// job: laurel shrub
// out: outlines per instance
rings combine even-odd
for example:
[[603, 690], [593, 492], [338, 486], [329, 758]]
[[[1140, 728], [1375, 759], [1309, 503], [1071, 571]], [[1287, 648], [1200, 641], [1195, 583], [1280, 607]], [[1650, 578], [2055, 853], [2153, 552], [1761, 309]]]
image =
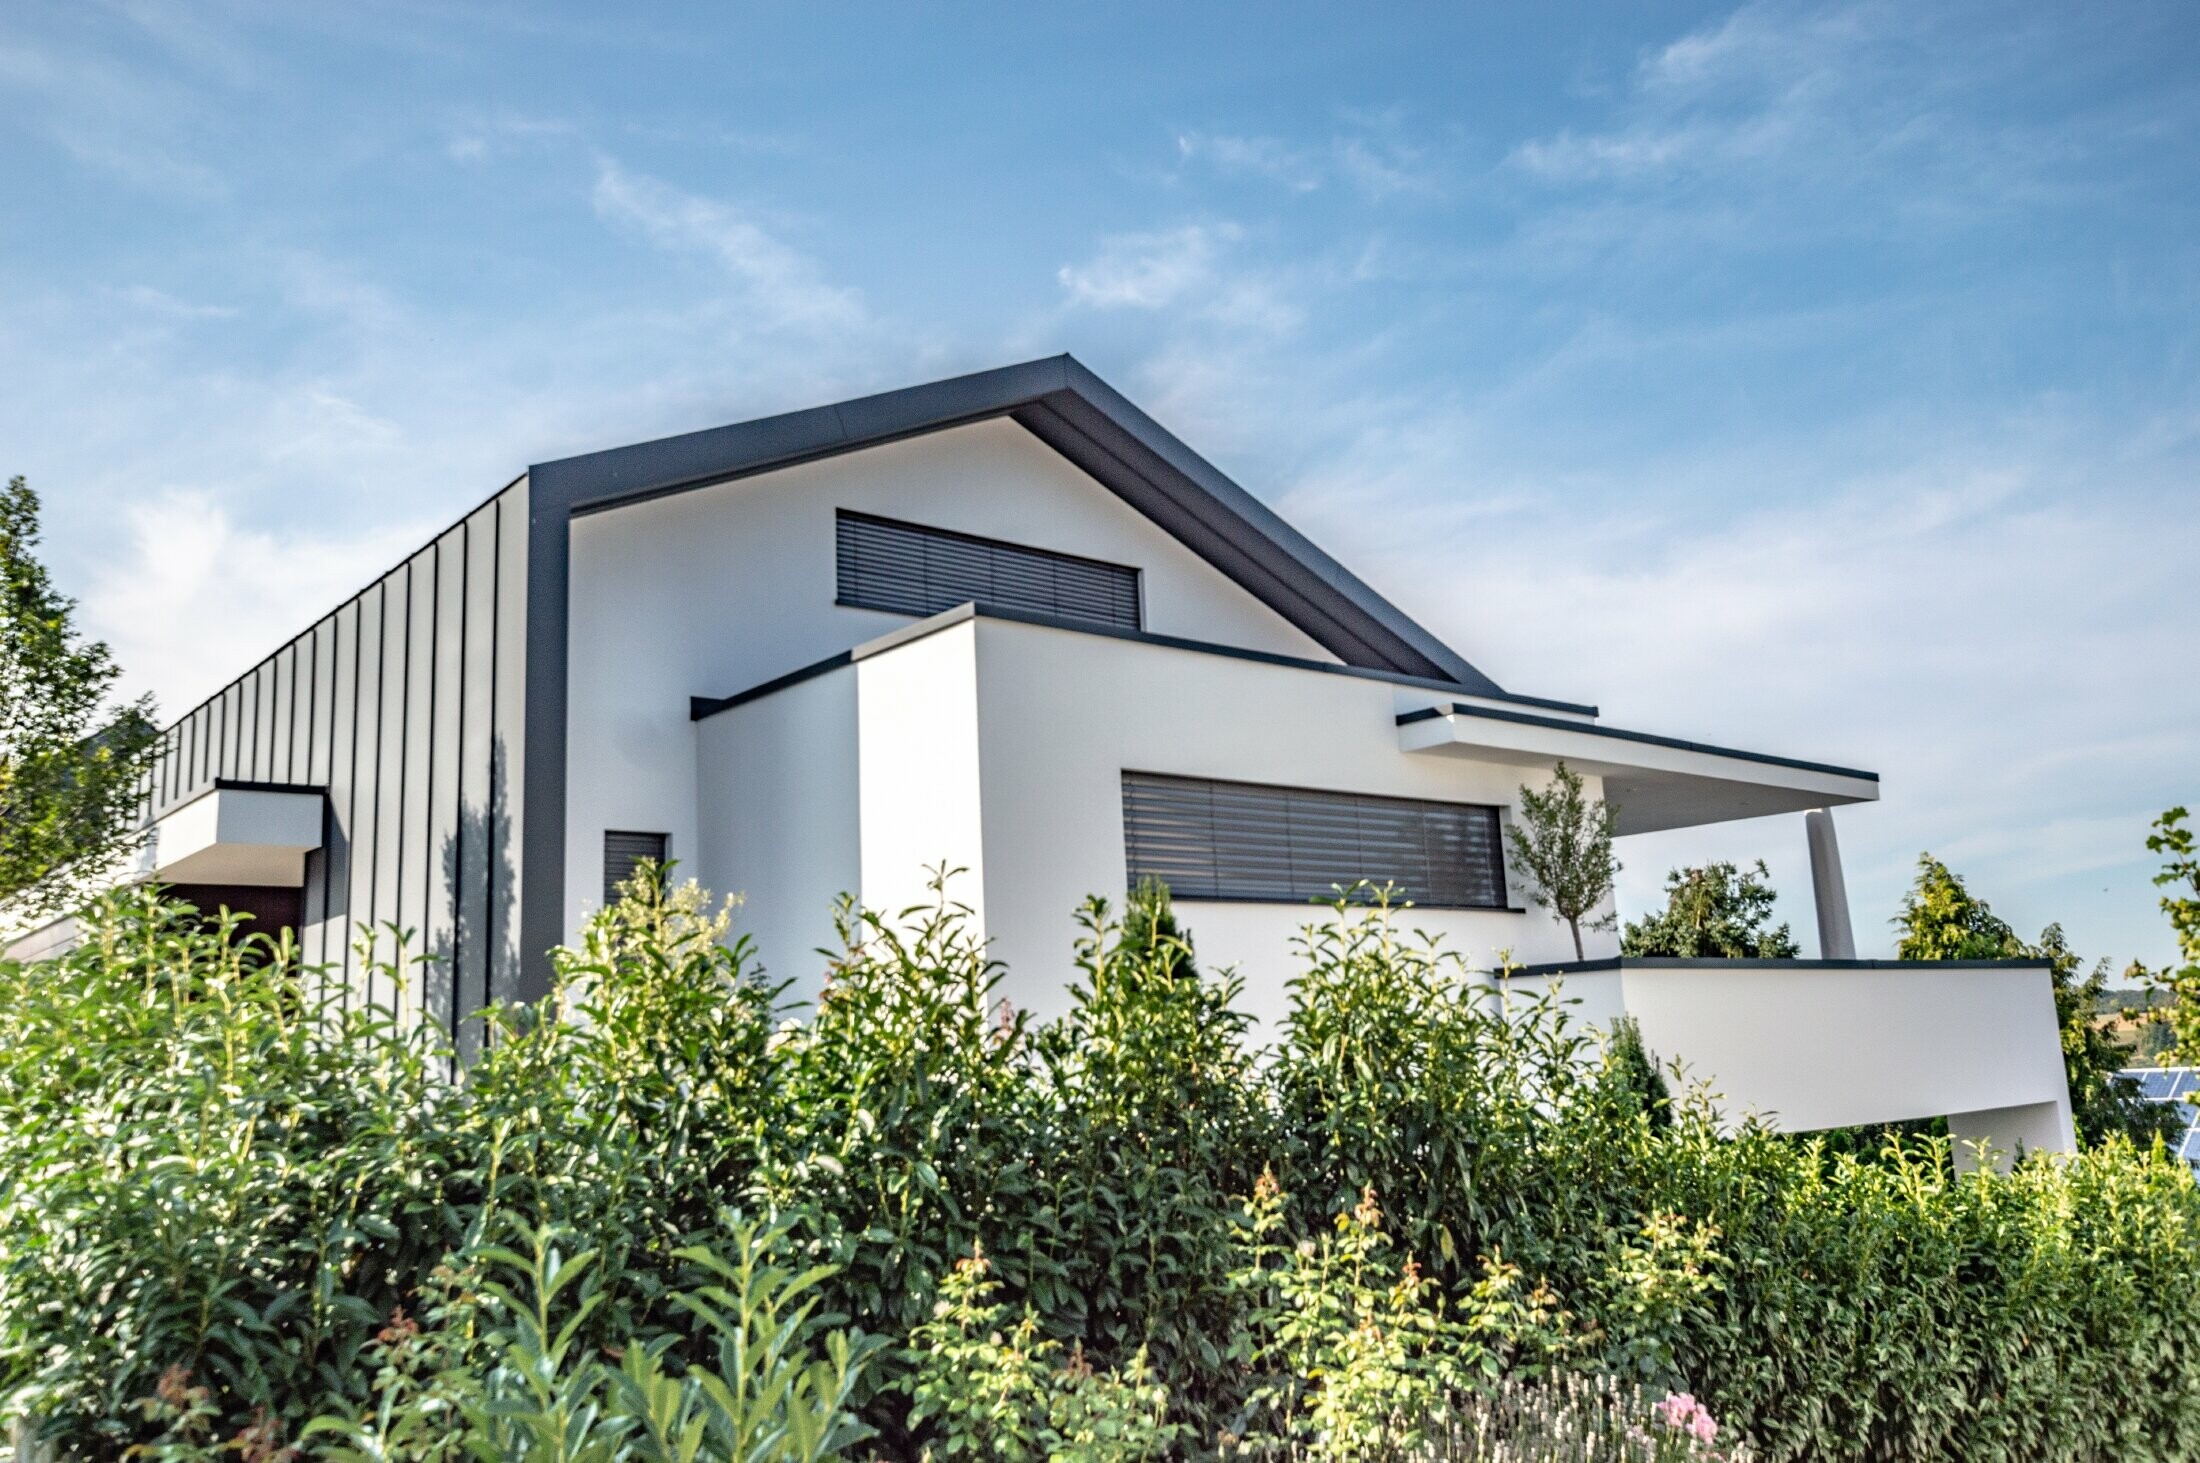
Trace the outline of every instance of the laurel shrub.
[[[1309, 917], [1289, 1019], [1259, 1047], [1227, 974], [1204, 971], [1152, 890], [1127, 919], [1088, 903], [1066, 1015], [1041, 1023], [1001, 1002], [1001, 978], [950, 895], [911, 912], [842, 911], [843, 947], [801, 1019], [702, 893], [648, 876], [557, 959], [553, 995], [537, 1008], [488, 1011], [460, 1063], [450, 1034], [349, 997], [279, 948], [141, 892], [107, 899], [70, 955], [0, 969], [0, 1422], [22, 1419], [64, 1456], [282, 1459], [966, 1457], [2079, 1458], [2200, 1456], [2200, 1186], [2166, 1153], [2114, 1140], [2075, 1156], [1959, 1175], [1944, 1140], [1902, 1139], [1862, 1154], [1718, 1122], [1706, 1096], [1576, 1020], [1562, 992], [1529, 998], [1409, 930], [1412, 914], [1361, 894]], [[385, 937], [380, 982], [401, 987], [422, 973]]]

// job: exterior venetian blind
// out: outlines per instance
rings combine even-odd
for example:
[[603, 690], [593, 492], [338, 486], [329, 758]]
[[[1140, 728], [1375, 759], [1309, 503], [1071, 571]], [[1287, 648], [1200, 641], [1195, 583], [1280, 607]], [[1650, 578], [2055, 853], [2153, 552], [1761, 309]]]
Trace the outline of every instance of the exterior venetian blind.
[[1129, 882], [1133, 888], [1146, 877], [1161, 880], [1179, 899], [1248, 902], [1304, 902], [1334, 898], [1336, 888], [1362, 881], [1396, 886], [1415, 903], [1425, 907], [1504, 908], [1505, 888], [1497, 810], [1493, 807], [1310, 790], [1125, 771], [1122, 782]]
[[1141, 629], [1139, 571], [1135, 568], [842, 510], [837, 513], [837, 603], [854, 607], [924, 616], [970, 602], [1120, 629]]
[[667, 855], [668, 835], [661, 833], [621, 831], [607, 831], [604, 836], [603, 875], [603, 903], [607, 907], [617, 902], [619, 885], [630, 879], [639, 865], [647, 859], [662, 867]]

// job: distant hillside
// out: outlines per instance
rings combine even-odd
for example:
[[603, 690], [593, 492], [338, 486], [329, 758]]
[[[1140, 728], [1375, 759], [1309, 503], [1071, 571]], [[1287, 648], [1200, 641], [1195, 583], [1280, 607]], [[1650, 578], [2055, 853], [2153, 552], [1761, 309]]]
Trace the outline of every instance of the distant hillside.
[[2097, 998], [2095, 1025], [2107, 1032], [2112, 1040], [2131, 1051], [2131, 1065], [2151, 1065], [2168, 1049], [2170, 1042], [2169, 1028], [2161, 1021], [2149, 1018], [2149, 1014], [2167, 1004], [2167, 993], [2156, 989], [2127, 987], [2103, 990]]

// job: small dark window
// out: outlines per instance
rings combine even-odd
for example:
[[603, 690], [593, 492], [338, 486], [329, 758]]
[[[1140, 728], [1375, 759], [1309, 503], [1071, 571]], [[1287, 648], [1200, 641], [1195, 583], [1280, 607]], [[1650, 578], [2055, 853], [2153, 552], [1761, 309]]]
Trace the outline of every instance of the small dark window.
[[1132, 772], [1122, 774], [1129, 883], [1158, 878], [1180, 899], [1246, 902], [1302, 902], [1333, 898], [1335, 889], [1362, 881], [1396, 886], [1417, 904], [1428, 907], [1504, 908], [1505, 890], [1497, 809], [1487, 806], [1374, 796]]
[[607, 831], [604, 836], [603, 903], [607, 907], [617, 902], [619, 885], [631, 879], [637, 867], [645, 860], [653, 861], [661, 868], [667, 857], [668, 835], [661, 833], [621, 831]]
[[1136, 568], [841, 510], [837, 514], [837, 604], [923, 617], [969, 602], [1114, 628], [1141, 629], [1139, 572]]

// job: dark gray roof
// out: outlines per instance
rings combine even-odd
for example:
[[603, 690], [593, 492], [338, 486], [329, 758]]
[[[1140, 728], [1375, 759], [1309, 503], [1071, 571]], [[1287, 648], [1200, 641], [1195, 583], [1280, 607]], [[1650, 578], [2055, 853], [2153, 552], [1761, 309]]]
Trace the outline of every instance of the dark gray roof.
[[578, 515], [989, 418], [1010, 417], [1133, 506], [1349, 665], [1445, 681], [1473, 693], [1503, 696], [1497, 684], [1398, 609], [1072, 357], [1066, 354], [838, 403], [536, 465], [529, 473], [538, 493], [548, 487]]

